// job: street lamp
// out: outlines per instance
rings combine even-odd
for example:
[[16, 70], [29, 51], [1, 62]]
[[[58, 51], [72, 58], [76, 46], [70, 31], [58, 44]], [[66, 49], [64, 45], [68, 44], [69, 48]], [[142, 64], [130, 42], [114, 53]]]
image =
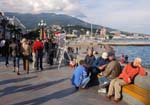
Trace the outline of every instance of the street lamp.
[[44, 36], [44, 29], [46, 26], [46, 21], [45, 23], [42, 19], [38, 24], [38, 25], [40, 29], [40, 37], [41, 41], [44, 37], [43, 34]]

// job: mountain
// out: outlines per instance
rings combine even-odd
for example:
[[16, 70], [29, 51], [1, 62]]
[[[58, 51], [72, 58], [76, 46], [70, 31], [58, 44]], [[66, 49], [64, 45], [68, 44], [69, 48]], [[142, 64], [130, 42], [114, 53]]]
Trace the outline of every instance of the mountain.
[[[52, 24], [64, 26], [71, 24], [69, 25], [76, 25], [85, 27], [90, 28], [91, 26], [91, 24], [87, 22], [81, 20], [74, 17], [62, 14], [49, 13], [33, 14], [26, 14], [16, 13], [6, 12], [5, 15], [11, 17], [15, 16], [16, 17], [29, 29], [35, 28], [38, 27], [38, 24], [42, 18], [47, 24], [48, 25], [54, 25]], [[93, 28], [101, 28], [104, 26], [97, 25], [93, 25]], [[115, 29], [108, 28], [107, 29], [111, 31]]]

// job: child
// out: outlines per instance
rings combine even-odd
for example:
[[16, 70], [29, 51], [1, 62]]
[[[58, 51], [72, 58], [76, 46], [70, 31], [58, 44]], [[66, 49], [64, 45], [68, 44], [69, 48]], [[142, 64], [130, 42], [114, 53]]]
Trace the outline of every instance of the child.
[[72, 81], [73, 86], [74, 85], [77, 90], [78, 90], [81, 85], [82, 81], [86, 78], [87, 78], [86, 64], [85, 64], [84, 60], [80, 60], [80, 64], [75, 70], [73, 74]]

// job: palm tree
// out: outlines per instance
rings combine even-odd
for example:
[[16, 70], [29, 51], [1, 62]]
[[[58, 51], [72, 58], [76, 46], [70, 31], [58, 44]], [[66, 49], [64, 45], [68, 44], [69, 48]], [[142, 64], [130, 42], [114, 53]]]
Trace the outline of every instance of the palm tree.
[[22, 34], [22, 29], [18, 27], [16, 27], [14, 32], [17, 39], [20, 39]]
[[21, 36], [18, 36], [22, 34], [22, 29], [14, 25], [10, 24], [7, 25], [9, 26], [7, 26], [9, 30], [11, 37], [11, 39], [14, 34], [14, 37], [19, 38]]
[[8, 28], [10, 33], [11, 39], [14, 33], [15, 27], [16, 29], [15, 25], [9, 24], [8, 24], [7, 28]]
[[9, 20], [8, 19], [4, 17], [0, 22], [1, 27], [2, 25], [3, 31], [3, 38], [5, 39], [6, 30], [7, 24], [8, 26]]

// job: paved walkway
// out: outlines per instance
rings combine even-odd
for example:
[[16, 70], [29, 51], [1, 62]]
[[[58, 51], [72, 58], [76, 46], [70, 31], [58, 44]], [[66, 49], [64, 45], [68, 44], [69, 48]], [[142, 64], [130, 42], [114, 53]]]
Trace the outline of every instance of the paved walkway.
[[[10, 61], [10, 64], [7, 69], [3, 66], [4, 62], [1, 61], [0, 64], [0, 105], [116, 105], [116, 104], [111, 101], [108, 101], [104, 99], [105, 94], [98, 94], [97, 91], [98, 87], [93, 87], [89, 89], [77, 91], [75, 90], [70, 81], [73, 70], [72, 70], [67, 67], [62, 67], [58, 72], [57, 67], [58, 66], [49, 67], [48, 65], [44, 64], [44, 71], [40, 72], [35, 72], [34, 70], [30, 70], [30, 74], [27, 75], [22, 69], [22, 65], [21, 68], [21, 75], [17, 76], [13, 71], [11, 63]], [[123, 101], [117, 104], [118, 105], [126, 105]]]

